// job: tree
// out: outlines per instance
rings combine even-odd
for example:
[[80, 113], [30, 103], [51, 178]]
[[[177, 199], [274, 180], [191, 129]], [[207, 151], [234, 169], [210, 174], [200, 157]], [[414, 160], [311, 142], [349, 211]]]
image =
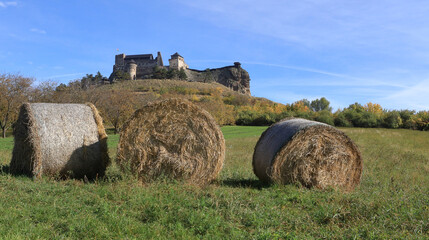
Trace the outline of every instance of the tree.
[[332, 107], [328, 106], [330, 105], [330, 103], [326, 98], [322, 97], [321, 99], [318, 99], [311, 101], [310, 105], [312, 110], [316, 112], [321, 111], [327, 111], [331, 112], [332, 111]]
[[114, 133], [117, 134], [125, 121], [134, 113], [135, 109], [136, 102], [135, 95], [131, 92], [124, 90], [112, 90], [105, 93], [100, 101], [101, 101], [98, 107], [102, 113], [103, 117], [109, 122], [111, 123], [114, 128]]
[[381, 117], [383, 114], [383, 110], [381, 106], [382, 105], [380, 105], [376, 103], [372, 103], [370, 102], [363, 106], [363, 107], [365, 111], [375, 114], [377, 117]]
[[118, 71], [114, 71], [109, 77], [110, 84], [111, 83], [117, 81], [121, 82], [127, 80], [131, 80], [131, 77], [129, 73], [127, 72], [122, 71], [120, 70], [116, 70]]
[[298, 113], [301, 112], [309, 112], [310, 110], [309, 101], [307, 99], [303, 99], [298, 101], [297, 101], [291, 104], [290, 106], [290, 110]]
[[152, 77], [152, 78], [157, 79], [166, 79], [168, 73], [166, 69], [162, 67], [156, 66], [155, 68], [154, 66], [154, 71]]
[[206, 68], [204, 72], [203, 73], [204, 82], [206, 83], [211, 82], [213, 81], [213, 77], [211, 72], [210, 69], [211, 68]]
[[86, 76], [84, 76], [81, 80], [81, 85], [82, 89], [87, 89], [92, 85], [94, 84], [93, 81], [94, 76], [91, 74], [86, 74]]
[[319, 121], [317, 122], [322, 122], [330, 125], [334, 125], [334, 117], [331, 111], [325, 110], [323, 110], [316, 113], [315, 112], [314, 120]]
[[70, 81], [67, 85], [63, 84], [60, 84], [55, 90], [55, 102], [62, 103], [85, 103], [86, 101], [85, 99], [86, 91], [82, 89], [80, 80], [73, 80], [75, 81]]
[[[88, 74], [81, 79], [81, 85], [82, 89], [87, 89], [91, 87], [91, 86], [95, 86], [104, 84], [104, 82], [108, 80], [106, 77], [105, 77], [98, 71], [96, 75]], [[122, 74], [124, 73], [119, 73], [119, 76], [117, 73], [115, 77], [120, 78], [127, 77]]]
[[29, 100], [32, 102], [57, 102], [57, 94], [56, 89], [59, 87], [56, 82], [50, 81], [46, 81], [42, 82], [32, 89]]
[[397, 111], [388, 111], [390, 112], [386, 112], [383, 117], [383, 126], [387, 128], [395, 128], [393, 129], [399, 128], [403, 124], [401, 116], [399, 112]]
[[178, 76], [180, 80], [186, 80], [187, 78], [187, 76], [185, 70], [182, 68], [181, 68], [178, 73]]
[[6, 132], [18, 118], [19, 108], [22, 104], [24, 102], [28, 100], [28, 95], [31, 88], [31, 84], [33, 83], [33, 79], [31, 78], [24, 77], [18, 74], [0, 74], [0, 127], [2, 130], [2, 137], [5, 138], [6, 136]]
[[179, 74], [177, 70], [175, 69], [169, 69], [166, 75], [166, 78], [169, 79], [176, 79], [178, 78], [178, 74]]

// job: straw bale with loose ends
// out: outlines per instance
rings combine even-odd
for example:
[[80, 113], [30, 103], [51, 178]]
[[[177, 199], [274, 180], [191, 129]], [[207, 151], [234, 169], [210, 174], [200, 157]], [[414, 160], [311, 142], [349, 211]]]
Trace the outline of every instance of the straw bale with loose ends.
[[90, 104], [64, 104], [42, 103], [25, 103], [21, 107], [17, 123], [14, 129], [14, 146], [10, 169], [13, 174], [24, 174], [38, 178], [44, 175], [48, 176], [61, 177], [87, 178], [90, 179], [103, 176], [110, 161], [108, 154], [107, 143], [107, 136], [103, 124], [102, 119], [94, 105]]
[[225, 143], [223, 135], [218, 125], [209, 113], [188, 101], [180, 99], [170, 99], [151, 103], [138, 110], [134, 114], [124, 125], [121, 131], [116, 162], [124, 172], [129, 170], [145, 183], [150, 182], [161, 176], [184, 181], [197, 185], [204, 185], [215, 179], [223, 166], [225, 155]]
[[362, 170], [362, 161], [360, 151], [350, 138], [342, 132], [331, 126], [321, 123], [297, 118], [295, 119], [283, 120], [273, 125], [264, 132], [255, 147], [253, 158], [253, 169], [258, 178], [265, 182], [274, 182], [282, 184], [298, 183], [309, 188], [313, 187], [324, 189], [329, 187], [338, 188], [347, 191], [353, 190], [360, 182]]

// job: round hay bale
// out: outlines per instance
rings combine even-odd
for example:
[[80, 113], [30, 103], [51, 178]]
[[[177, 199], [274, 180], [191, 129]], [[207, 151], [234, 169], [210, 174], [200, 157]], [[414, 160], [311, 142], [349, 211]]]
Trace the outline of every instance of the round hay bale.
[[14, 146], [10, 169], [12, 174], [24, 174], [38, 178], [44, 175], [58, 177], [63, 177], [86, 178], [90, 179], [103, 176], [106, 168], [110, 162], [108, 154], [107, 143], [107, 136], [100, 116], [96, 108], [91, 104], [64, 104], [42, 103], [25, 103], [21, 107], [18, 119], [14, 129]]
[[138, 110], [134, 114], [124, 125], [121, 131], [116, 161], [123, 171], [130, 170], [144, 182], [149, 182], [161, 176], [186, 181], [193, 184], [202, 185], [214, 180], [222, 168], [225, 156], [225, 143], [223, 135], [218, 125], [209, 113], [188, 101], [180, 99], [171, 99], [162, 101], [151, 103]]
[[324, 189], [328, 187], [339, 188], [348, 191], [352, 190], [359, 184], [362, 170], [362, 161], [360, 151], [350, 138], [340, 131], [333, 127], [326, 124], [308, 120], [295, 118], [281, 121], [273, 125], [263, 133], [256, 145], [253, 157], [253, 168], [254, 172], [259, 179], [265, 182], [274, 182], [282, 184], [299, 183], [309, 188], [314, 187]]

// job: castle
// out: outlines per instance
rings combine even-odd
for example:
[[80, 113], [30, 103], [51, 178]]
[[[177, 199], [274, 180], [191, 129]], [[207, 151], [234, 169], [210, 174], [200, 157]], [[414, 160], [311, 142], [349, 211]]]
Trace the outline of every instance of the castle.
[[183, 57], [177, 53], [173, 54], [169, 60], [169, 66], [164, 66], [161, 54], [159, 51], [155, 59], [152, 54], [131, 55], [119, 54], [115, 56], [115, 63], [113, 67], [113, 71], [112, 76], [115, 76], [115, 73], [120, 71], [129, 74], [132, 80], [141, 79], [148, 79], [153, 77], [153, 74], [156, 68], [164, 68], [168, 70], [172, 69], [179, 70], [183, 69], [187, 77], [187, 81], [204, 82], [217, 82], [235, 91], [245, 94], [250, 95], [250, 78], [248, 72], [242, 68], [240, 62], [235, 62], [233, 66], [228, 66], [220, 68], [202, 70], [190, 69], [188, 65], [185, 62]]

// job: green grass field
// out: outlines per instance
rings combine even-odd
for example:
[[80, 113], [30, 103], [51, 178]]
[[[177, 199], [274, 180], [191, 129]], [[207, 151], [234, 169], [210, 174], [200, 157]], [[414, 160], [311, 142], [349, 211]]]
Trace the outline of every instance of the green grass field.
[[[130, 176], [122, 176], [114, 164], [108, 170], [106, 178], [92, 183], [86, 183], [76, 180], [55, 181], [47, 178], [35, 181], [29, 178], [12, 176], [6, 172], [10, 159], [13, 143], [13, 138], [0, 139], [0, 187], [0, 239], [103, 239], [107, 238], [122, 239], [139, 239], [143, 238], [160, 239], [326, 239], [429, 239], [429, 132], [379, 129], [343, 129], [360, 147], [364, 160], [364, 171], [360, 187], [352, 193], [346, 194], [332, 190], [324, 191], [306, 189], [291, 185], [262, 185], [252, 173], [251, 162], [254, 146], [265, 127], [223, 127], [227, 152], [224, 168], [216, 181], [208, 186], [201, 188], [167, 180], [160, 180], [148, 185], [143, 185]], [[116, 155], [117, 135], [109, 135], [109, 150], [112, 158]]]

